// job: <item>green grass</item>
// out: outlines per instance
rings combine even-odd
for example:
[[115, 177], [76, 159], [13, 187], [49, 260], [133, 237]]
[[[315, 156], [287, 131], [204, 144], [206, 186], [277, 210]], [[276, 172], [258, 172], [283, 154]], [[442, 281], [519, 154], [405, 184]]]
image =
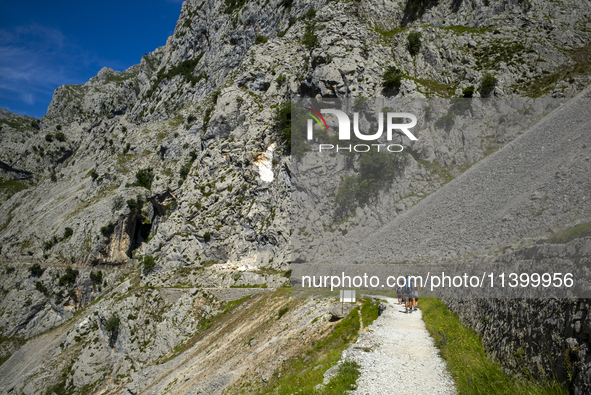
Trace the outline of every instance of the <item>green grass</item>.
[[545, 241], [545, 243], [556, 244], [563, 244], [578, 238], [584, 237], [591, 236], [591, 222], [578, 225], [555, 234], [551, 237]]
[[3, 124], [8, 126], [18, 131], [22, 131], [28, 129], [34, 130], [33, 129], [31, 125], [32, 120], [31, 119], [16, 117], [10, 117], [12, 118], [8, 118], [0, 119], [0, 124]]
[[25, 182], [19, 180], [9, 179], [5, 179], [0, 177], [0, 192], [7, 194], [9, 199], [13, 195], [29, 187]]
[[483, 34], [492, 29], [490, 28], [482, 27], [478, 27], [456, 26], [449, 26], [447, 27], [440, 27], [440, 29], [447, 30], [457, 34], [460, 35], [467, 33]]
[[425, 323], [439, 350], [455, 383], [459, 395], [468, 394], [478, 394], [487, 395], [496, 394], [519, 395], [568, 394], [567, 389], [552, 381], [535, 381], [531, 378], [518, 378], [506, 374], [501, 366], [487, 357], [485, 349], [478, 335], [468, 328], [462, 325], [455, 314], [451, 312], [437, 299], [420, 299], [419, 303]]
[[481, 70], [498, 69], [500, 62], [504, 62], [509, 66], [516, 66], [520, 64], [526, 63], [524, 56], [527, 54], [536, 54], [533, 49], [518, 42], [508, 42], [501, 40], [495, 40], [488, 46], [483, 47], [475, 51], [477, 70]]
[[455, 90], [455, 84], [449, 84], [443, 83], [430, 79], [416, 78], [414, 77], [406, 76], [404, 77], [414, 81], [420, 85], [417, 89], [428, 97], [434, 95], [438, 97], [452, 97]]
[[3, 357], [0, 357], [0, 366], [10, 358], [12, 354], [8, 354]]
[[113, 73], [106, 76], [106, 81], [109, 82], [122, 82], [130, 79], [136, 77], [140, 73], [136, 71], [135, 72], [127, 73]]
[[[298, 395], [313, 394], [342, 394], [354, 388], [359, 374], [358, 366], [352, 362], [345, 362], [340, 365], [339, 372], [321, 392], [315, 391], [314, 387], [323, 381], [323, 373], [340, 360], [342, 351], [357, 339], [360, 328], [359, 312], [363, 318], [364, 326], [370, 325], [378, 315], [378, 304], [372, 304], [370, 300], [365, 299], [360, 307], [355, 307], [346, 318], [342, 319], [333, 326], [330, 334], [323, 339], [314, 343], [312, 347], [300, 355], [287, 360], [263, 388], [257, 394], [273, 394], [284, 395], [297, 393]], [[321, 364], [322, 368], [313, 369]], [[282, 377], [277, 377], [280, 372]]]
[[573, 58], [574, 64], [562, 66], [554, 73], [538, 76], [530, 81], [515, 85], [514, 87], [524, 89], [527, 95], [531, 97], [540, 97], [552, 91], [557, 83], [561, 81], [573, 79], [574, 77], [591, 75], [591, 43], [585, 46], [564, 51]]
[[339, 395], [349, 393], [346, 391], [356, 388], [356, 381], [360, 375], [359, 366], [355, 361], [345, 361], [339, 366], [339, 370], [337, 375], [331, 379], [322, 392], [325, 395]]
[[243, 285], [231, 285], [230, 288], [267, 288], [267, 284], [266, 283], [264, 284], [255, 284], [249, 285], [251, 284]]
[[418, 160], [418, 162], [426, 168], [430, 173], [439, 176], [443, 180], [443, 184], [447, 183], [453, 180], [453, 177], [450, 172], [448, 168], [435, 161], [431, 162], [424, 160]]
[[374, 28], [375, 32], [385, 38], [390, 38], [395, 36], [403, 32], [408, 28], [406, 27], [401, 26], [390, 30], [385, 30], [378, 27]]
[[197, 84], [200, 80], [205, 79], [207, 80], [207, 75], [200, 73], [197, 77], [192, 74], [204, 53], [202, 52], [192, 59], [186, 60], [174, 66], [166, 73], [164, 67], [160, 69], [156, 76], [156, 80], [152, 86], [151, 89], [146, 92], [146, 97], [150, 98], [160, 84], [165, 79], [171, 79], [178, 75], [182, 75], [185, 82], [189, 82], [193, 85]]

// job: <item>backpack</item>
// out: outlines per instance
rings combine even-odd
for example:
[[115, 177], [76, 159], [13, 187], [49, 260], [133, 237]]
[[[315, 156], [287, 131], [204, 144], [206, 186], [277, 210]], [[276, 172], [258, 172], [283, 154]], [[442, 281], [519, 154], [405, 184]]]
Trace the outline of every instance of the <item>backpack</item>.
[[404, 291], [409, 294], [412, 293], [412, 287], [413, 289], [412, 280], [408, 280], [406, 281], [405, 282]]

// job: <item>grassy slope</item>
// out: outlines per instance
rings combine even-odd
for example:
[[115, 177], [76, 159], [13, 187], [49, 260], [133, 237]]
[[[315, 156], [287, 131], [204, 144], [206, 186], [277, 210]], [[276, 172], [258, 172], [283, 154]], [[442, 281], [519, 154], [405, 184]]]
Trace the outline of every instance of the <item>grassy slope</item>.
[[[364, 299], [362, 305], [352, 310], [347, 317], [343, 319], [333, 326], [332, 331], [328, 336], [315, 344], [313, 348], [307, 350], [299, 356], [286, 361], [279, 370], [265, 386], [259, 390], [258, 394], [293, 394], [297, 392], [300, 395], [321, 393], [326, 395], [341, 394], [355, 387], [355, 383], [360, 374], [354, 362], [345, 362], [340, 365], [339, 374], [335, 376], [322, 392], [315, 392], [313, 387], [323, 382], [323, 375], [326, 370], [334, 365], [340, 360], [342, 351], [358, 338], [360, 327], [360, 315], [362, 318], [365, 326], [370, 325], [378, 316], [378, 304], [372, 304], [370, 300]], [[313, 369], [320, 364], [321, 368]]]

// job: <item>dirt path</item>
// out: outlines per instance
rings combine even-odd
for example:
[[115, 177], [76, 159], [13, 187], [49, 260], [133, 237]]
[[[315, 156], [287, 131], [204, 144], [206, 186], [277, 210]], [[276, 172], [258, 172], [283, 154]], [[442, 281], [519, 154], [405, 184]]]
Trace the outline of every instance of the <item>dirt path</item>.
[[397, 300], [392, 298], [385, 298], [387, 302], [387, 309], [366, 329], [375, 331], [362, 332], [357, 342], [351, 345], [344, 353], [344, 358], [353, 360], [359, 363], [361, 375], [357, 381], [358, 389], [351, 394], [358, 395], [401, 394], [420, 394], [436, 395], [443, 394], [447, 395], [456, 393], [452, 380], [424, 324], [420, 310], [416, 311], [411, 314], [405, 314], [403, 305], [397, 305]]

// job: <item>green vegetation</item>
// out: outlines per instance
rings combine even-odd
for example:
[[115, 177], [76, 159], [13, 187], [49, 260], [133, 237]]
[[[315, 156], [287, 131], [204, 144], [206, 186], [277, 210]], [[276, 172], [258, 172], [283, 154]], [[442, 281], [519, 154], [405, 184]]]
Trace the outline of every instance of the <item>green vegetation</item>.
[[379, 314], [379, 303], [374, 303], [369, 299], [363, 299], [363, 303], [362, 308], [360, 312], [362, 320], [365, 326], [370, 325], [367, 323], [371, 323], [378, 318]]
[[476, 60], [477, 70], [497, 69], [500, 62], [504, 62], [510, 66], [516, 66], [520, 64], [526, 63], [525, 54], [536, 54], [534, 49], [525, 47], [521, 42], [507, 42], [503, 40], [495, 40], [491, 45], [483, 47], [474, 52]]
[[138, 71], [133, 71], [135, 72], [125, 73], [115, 72], [107, 75], [105, 79], [108, 82], [114, 82], [119, 83], [128, 80], [132, 78], [137, 77], [138, 73]]
[[[304, 154], [308, 147], [306, 139], [306, 118], [301, 103], [296, 103], [292, 104], [289, 100], [278, 105], [275, 110], [274, 119], [274, 128], [278, 136], [280, 141], [284, 143], [284, 152], [290, 152], [296, 159], [300, 159]], [[292, 129], [297, 135], [292, 137]]]
[[305, 46], [310, 50], [316, 45], [318, 39], [317, 35], [313, 34], [315, 33], [316, 23], [314, 22], [307, 22], [306, 25], [304, 34], [302, 38], [301, 43]]
[[275, 126], [277, 133], [281, 139], [288, 147], [291, 146], [291, 101], [285, 101], [280, 104], [275, 110], [274, 119]]
[[91, 271], [90, 275], [90, 279], [93, 284], [101, 286], [100, 285], [102, 284], [103, 280], [103, 276], [102, 271], [99, 270], [98, 272]]
[[281, 74], [277, 77], [276, 81], [279, 85], [283, 85], [287, 80], [287, 77], [285, 75]]
[[89, 173], [89, 174], [91, 177], [93, 181], [97, 179], [99, 176], [99, 175], [96, 170], [97, 169], [92, 169]]
[[324, 372], [340, 360], [342, 351], [357, 339], [360, 328], [360, 314], [363, 318], [364, 325], [370, 325], [377, 316], [377, 306], [369, 300], [363, 300], [362, 306], [353, 308], [349, 315], [332, 326], [328, 335], [322, 339], [313, 343], [311, 347], [304, 352], [285, 361], [275, 374], [271, 377], [268, 383], [262, 385], [257, 393], [249, 389], [249, 393], [282, 395], [295, 394], [321, 394], [340, 395], [355, 388], [355, 383], [359, 375], [358, 366], [352, 362], [345, 362], [340, 365], [338, 373], [320, 393], [313, 388], [322, 381]]
[[28, 188], [28, 185], [24, 182], [19, 180], [7, 179], [0, 177], [0, 193], [5, 194], [7, 199], [11, 197], [15, 194], [19, 192]]
[[331, 379], [322, 392], [323, 395], [338, 395], [350, 393], [350, 391], [356, 389], [356, 382], [360, 375], [359, 366], [356, 361], [347, 360], [339, 365], [339, 369], [337, 375]]
[[278, 314], [278, 319], [279, 319], [288, 312], [289, 308], [288, 307], [284, 307], [284, 308], [279, 309]]
[[113, 199], [112, 208], [113, 212], [120, 210], [122, 207], [123, 209], [124, 201], [124, 200], [122, 196], [117, 196]]
[[192, 163], [190, 162], [187, 163], [181, 167], [180, 173], [180, 177], [183, 181], [188, 176], [191, 168]]
[[226, 9], [225, 7], [224, 12], [224, 13], [228, 14], [232, 14], [235, 11], [239, 11], [245, 4], [247, 0], [225, 0]]
[[136, 182], [130, 185], [133, 186], [137, 186], [145, 188], [149, 190], [151, 189], [152, 183], [154, 179], [154, 175], [151, 168], [147, 168], [149, 169], [144, 169], [137, 172], [136, 175]]
[[267, 43], [268, 41], [268, 40], [265, 36], [261, 35], [257, 35], [255, 38], [254, 44], [256, 45], [261, 44]]
[[311, 20], [315, 18], [316, 16], [316, 11], [314, 8], [310, 8], [304, 15], [303, 17], [306, 19]]
[[29, 268], [31, 276], [36, 277], [41, 277], [45, 269], [42, 269], [38, 263], [35, 263]]
[[292, 18], [289, 19], [288, 27], [283, 31], [277, 33], [277, 36], [280, 37], [284, 37], [284, 36], [291, 27], [297, 22], [297, 18], [292, 17]]
[[57, 132], [55, 136], [56, 140], [60, 141], [61, 142], [65, 142], [66, 138], [64, 133], [62, 132]]
[[407, 163], [408, 159], [403, 153], [395, 154], [379, 152], [373, 150], [361, 155], [359, 161], [359, 170], [357, 174], [346, 177], [342, 179], [337, 191], [335, 199], [335, 220], [340, 220], [344, 218], [356, 208], [369, 204], [371, 200], [376, 198], [380, 190], [387, 188], [393, 180], [397, 172], [401, 170]]
[[484, 97], [489, 97], [492, 92], [493, 92], [498, 80], [490, 74], [486, 73], [488, 74], [485, 74], [481, 82], [480, 88], [481, 96]]
[[64, 234], [62, 240], [72, 236], [73, 234], [73, 229], [69, 227], [66, 227], [64, 230]]
[[418, 54], [420, 50], [422, 42], [421, 41], [422, 33], [417, 31], [412, 31], [414, 32], [409, 33], [407, 37], [407, 48], [412, 57]]
[[189, 82], [193, 85], [197, 84], [201, 79], [207, 79], [207, 77], [204, 73], [200, 73], [197, 77], [192, 74], [204, 53], [202, 52], [194, 58], [184, 61], [173, 67], [168, 72], [164, 72], [165, 68], [161, 68], [157, 75], [156, 80], [150, 90], [149, 89], [146, 93], [147, 98], [151, 97], [154, 92], [163, 80], [172, 78], [178, 75], [183, 75], [184, 81]]
[[65, 373], [62, 376], [62, 380], [57, 384], [47, 389], [45, 395], [67, 395], [73, 392], [66, 387], [67, 381], [67, 372], [63, 372]]
[[49, 240], [44, 242], [43, 247], [45, 250], [49, 250], [50, 249], [59, 242], [58, 238], [55, 236], [54, 236]]
[[137, 200], [133, 199], [130, 199], [126, 202], [131, 211], [133, 211], [137, 208], [138, 204], [137, 205]]
[[144, 275], [146, 275], [152, 272], [156, 265], [156, 262], [153, 256], [149, 255], [147, 255], [143, 257], [142, 263]]
[[72, 269], [71, 267], [67, 267], [66, 270], [65, 274], [60, 277], [59, 280], [59, 286], [71, 286], [74, 284], [79, 273], [79, 271], [77, 270]]
[[205, 232], [203, 236], [203, 237], [206, 242], [210, 240], [211, 236], [210, 232]]
[[401, 82], [403, 75], [402, 71], [401, 71], [394, 66], [388, 66], [382, 77], [382, 87], [387, 90], [394, 91], [392, 90], [397, 90], [400, 88]]
[[474, 86], [470, 86], [466, 88], [464, 88], [462, 94], [463, 94], [463, 98], [472, 98], [475, 91], [475, 87]]
[[35, 281], [35, 286], [36, 290], [43, 294], [44, 296], [48, 297], [49, 295], [49, 291], [41, 281], [37, 281], [36, 283]]
[[462, 325], [456, 315], [448, 310], [439, 300], [423, 298], [419, 300], [419, 307], [421, 308], [426, 326], [446, 363], [460, 395], [493, 394], [522, 395], [539, 394], [568, 394], [567, 390], [555, 382], [529, 378], [520, 378], [507, 375], [502, 367], [488, 357], [485, 349], [476, 333]]
[[105, 326], [106, 331], [110, 333], [111, 334], [118, 330], [120, 323], [120, 319], [116, 313], [113, 313], [110, 318], [106, 321]]
[[379, 34], [385, 38], [390, 38], [406, 30], [407, 28], [403, 26], [401, 26], [390, 30], [385, 30], [378, 27], [377, 26], [374, 30]]
[[556, 244], [564, 244], [577, 238], [587, 237], [591, 236], [591, 222], [580, 224], [562, 231], [555, 234], [551, 237], [544, 241], [545, 243]]
[[112, 233], [114, 229], [114, 225], [112, 224], [110, 224], [106, 226], [102, 226], [100, 229], [101, 234], [105, 236], [107, 236]]
[[574, 63], [568, 66], [562, 66], [556, 72], [539, 76], [528, 82], [524, 82], [520, 87], [524, 88], [528, 96], [535, 97], [541, 96], [553, 90], [556, 84], [561, 81], [567, 81], [571, 84], [575, 82], [574, 77], [581, 76], [587, 76], [591, 74], [591, 43], [585, 46], [565, 51], [571, 56]]
[[471, 105], [472, 101], [462, 98], [452, 98], [450, 101], [451, 106], [450, 107], [450, 111], [457, 115], [462, 115], [469, 111], [471, 111]]
[[51, 134], [46, 134], [45, 139], [48, 142], [53, 142], [53, 137], [55, 137]]
[[435, 123], [435, 127], [440, 128], [442, 128], [449, 132], [455, 123], [455, 115], [450, 109], [447, 114], [439, 118]]

